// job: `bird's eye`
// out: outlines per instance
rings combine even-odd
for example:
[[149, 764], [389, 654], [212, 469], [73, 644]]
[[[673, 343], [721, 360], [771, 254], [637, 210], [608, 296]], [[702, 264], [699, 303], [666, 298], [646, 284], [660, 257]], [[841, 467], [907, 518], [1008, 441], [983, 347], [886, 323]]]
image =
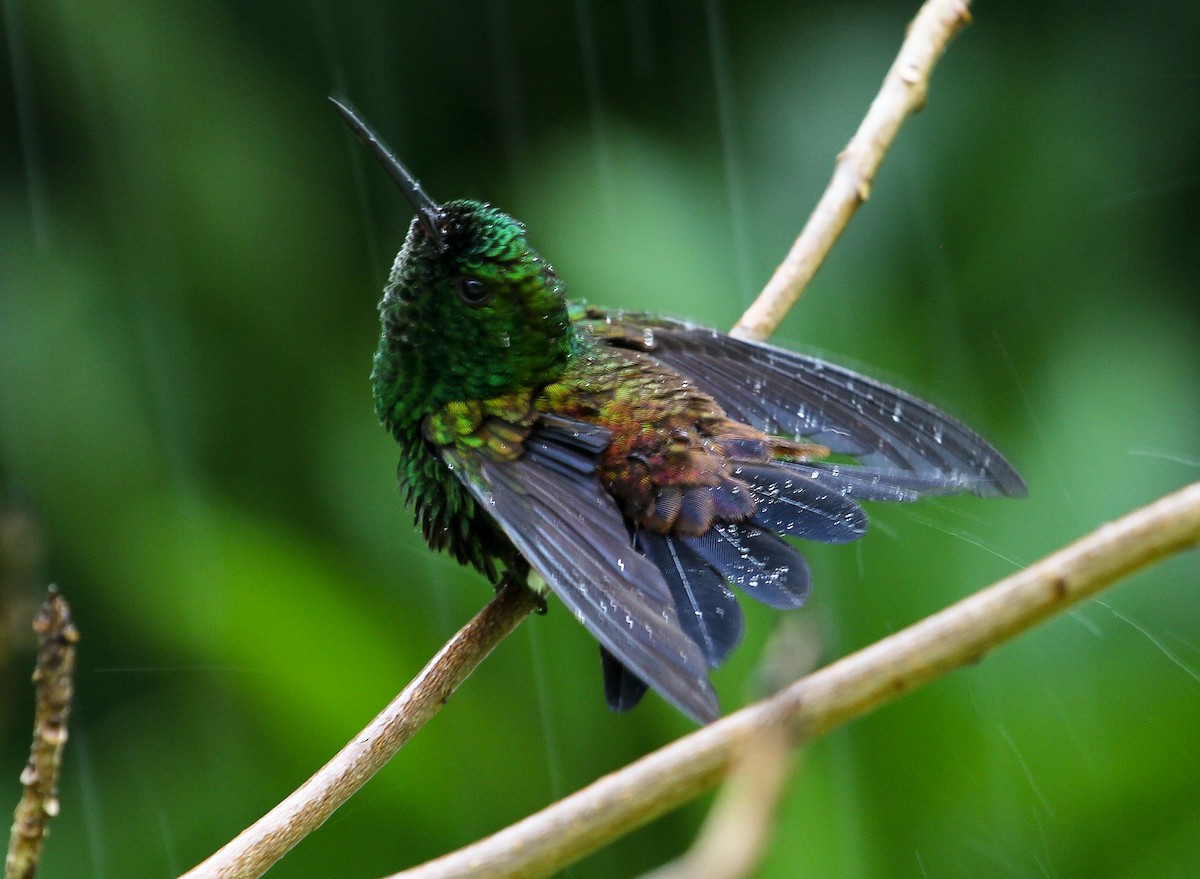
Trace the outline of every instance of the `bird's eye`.
[[466, 276], [458, 279], [456, 286], [458, 294], [462, 301], [468, 305], [474, 307], [482, 305], [492, 297], [492, 290], [487, 284], [478, 278]]

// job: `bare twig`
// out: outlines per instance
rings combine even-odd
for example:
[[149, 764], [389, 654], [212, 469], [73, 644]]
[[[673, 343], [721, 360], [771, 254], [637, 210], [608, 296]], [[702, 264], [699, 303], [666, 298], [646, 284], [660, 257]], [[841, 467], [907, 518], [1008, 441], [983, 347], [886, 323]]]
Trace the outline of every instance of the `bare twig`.
[[875, 175], [901, 124], [923, 105], [933, 67], [954, 35], [970, 21], [967, 0], [926, 0], [908, 29], [908, 34], [877, 95], [853, 138], [839, 155], [833, 177], [791, 249], [757, 299], [735, 325], [730, 335], [761, 342], [772, 334], [809, 283], [832, 246], [859, 205], [866, 201]]
[[1041, 561], [901, 631], [817, 671], [769, 699], [735, 713], [674, 742], [504, 830], [453, 853], [395, 875], [389, 879], [491, 879], [546, 876], [713, 787], [725, 776], [735, 755], [762, 730], [785, 722], [797, 743], [811, 739], [891, 701], [963, 665], [979, 660], [990, 650], [1128, 574], [1169, 555], [1200, 545], [1200, 485], [1199, 481], [1101, 528]]
[[33, 677], [36, 687], [36, 714], [30, 758], [21, 776], [24, 792], [15, 812], [6, 861], [6, 879], [33, 879], [36, 875], [49, 820], [58, 814], [57, 781], [63, 748], [67, 739], [67, 723], [73, 692], [73, 676], [78, 632], [72, 620], [68, 603], [53, 584], [32, 625], [39, 638], [39, 653]]
[[293, 846], [318, 827], [384, 765], [422, 727], [497, 644], [505, 638], [528, 613], [539, 606], [539, 597], [525, 586], [509, 584], [435, 655], [416, 678], [358, 735], [296, 791], [216, 853], [184, 875], [181, 879], [244, 879], [261, 876]]

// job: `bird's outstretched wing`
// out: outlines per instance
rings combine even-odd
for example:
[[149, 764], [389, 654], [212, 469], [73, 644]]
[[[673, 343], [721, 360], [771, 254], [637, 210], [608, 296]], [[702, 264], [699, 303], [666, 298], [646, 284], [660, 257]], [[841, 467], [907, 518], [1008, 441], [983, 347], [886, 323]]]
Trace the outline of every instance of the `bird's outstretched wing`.
[[[770, 434], [805, 438], [856, 459], [868, 469], [844, 468], [861, 487], [864, 476], [877, 486], [893, 483], [916, 496], [968, 492], [982, 496], [1023, 496], [1027, 490], [1019, 475], [992, 445], [955, 419], [916, 397], [848, 369], [805, 354], [738, 339], [680, 321], [646, 315], [609, 312], [589, 307], [581, 316], [609, 344], [637, 349], [694, 380], [697, 386], [715, 398], [729, 416]], [[835, 465], [817, 464], [823, 470]]]
[[523, 556], [618, 664], [700, 723], [710, 721], [720, 715], [716, 695], [708, 679], [705, 651], [682, 628], [671, 592], [658, 568], [632, 546], [629, 529], [612, 497], [604, 489], [597, 474], [595, 452], [609, 443], [603, 428], [550, 418], [536, 426], [524, 443], [524, 454], [516, 460], [495, 460], [458, 446], [444, 446], [441, 454], [478, 503], [487, 510]]

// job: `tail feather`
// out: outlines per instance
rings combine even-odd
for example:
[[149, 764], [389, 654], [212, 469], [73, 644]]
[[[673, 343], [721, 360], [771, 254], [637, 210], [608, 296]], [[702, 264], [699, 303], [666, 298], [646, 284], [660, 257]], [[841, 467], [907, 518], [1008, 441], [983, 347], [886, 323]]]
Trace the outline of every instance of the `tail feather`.
[[635, 546], [661, 571], [674, 599], [678, 618], [682, 629], [703, 651], [710, 667], [717, 667], [741, 640], [744, 628], [744, 619], [736, 597], [726, 584], [726, 576], [715, 569], [681, 538], [640, 530], [635, 537]]
[[756, 509], [750, 521], [762, 528], [779, 534], [834, 544], [849, 542], [864, 535], [868, 518], [861, 508], [834, 485], [807, 478], [800, 472], [780, 465], [738, 464], [733, 473], [748, 485], [756, 502]]
[[735, 586], [762, 603], [777, 609], [794, 609], [802, 605], [808, 594], [811, 580], [808, 564], [799, 552], [774, 534], [753, 525], [724, 523], [716, 525], [699, 537], [682, 538], [684, 542]]
[[648, 685], [625, 666], [601, 645], [600, 650], [606, 702], [610, 709], [616, 712], [626, 712], [637, 706], [648, 689]]

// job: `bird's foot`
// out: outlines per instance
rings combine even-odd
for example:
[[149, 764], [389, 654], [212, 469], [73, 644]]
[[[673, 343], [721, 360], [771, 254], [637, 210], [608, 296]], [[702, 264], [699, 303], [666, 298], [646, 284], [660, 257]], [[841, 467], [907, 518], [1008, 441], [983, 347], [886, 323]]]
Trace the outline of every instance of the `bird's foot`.
[[534, 612], [540, 615], [546, 615], [548, 611], [546, 596], [548, 586], [535, 574], [528, 574], [524, 576], [511, 572], [505, 572], [494, 586], [497, 593], [509, 586], [526, 589], [531, 593], [536, 603]]

